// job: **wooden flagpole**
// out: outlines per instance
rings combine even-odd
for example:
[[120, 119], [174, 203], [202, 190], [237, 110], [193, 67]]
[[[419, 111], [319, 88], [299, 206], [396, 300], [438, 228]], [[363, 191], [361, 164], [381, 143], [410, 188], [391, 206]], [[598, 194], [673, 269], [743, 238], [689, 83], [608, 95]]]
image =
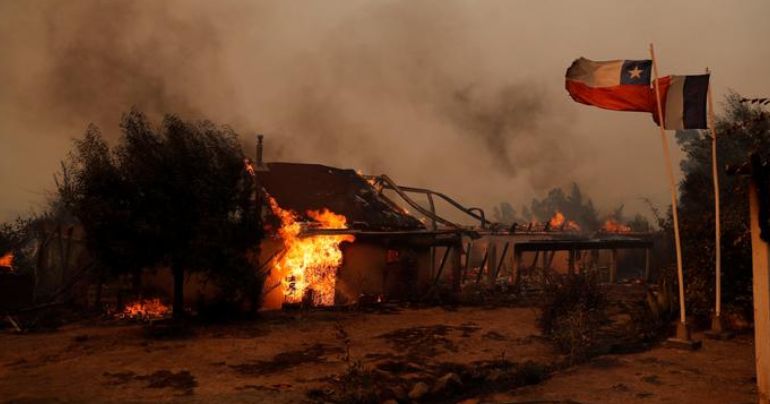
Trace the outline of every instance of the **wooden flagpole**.
[[[708, 127], [711, 133], [712, 139], [712, 174], [714, 190], [715, 224], [715, 306], [714, 315], [711, 322], [711, 329], [704, 333], [707, 337], [715, 339], [727, 339], [732, 337], [732, 333], [724, 329], [721, 314], [721, 302], [722, 298], [721, 285], [721, 226], [719, 182], [718, 173], [717, 146], [717, 133], [715, 127], [715, 122], [712, 96], [710, 80], [707, 94], [708, 108]], [[711, 74], [707, 66], [706, 73]]]
[[[718, 319], [721, 314], [721, 233], [720, 224], [721, 220], [720, 211], [720, 202], [718, 173], [717, 150], [717, 134], [715, 129], [715, 125], [711, 87], [709, 81], [708, 96], [708, 121], [712, 139], [712, 171], [715, 200], [715, 263], [716, 281], [715, 288], [716, 292], [715, 315]], [[707, 67], [705, 72], [710, 73]]]
[[677, 327], [677, 338], [685, 340], [689, 340], [689, 331], [687, 333], [684, 288], [681, 246], [678, 219], [678, 214], [676, 190], [670, 153], [664, 127], [664, 118], [662, 108], [657, 65], [653, 44], [651, 43], [649, 48], [652, 61], [658, 114], [658, 120], [662, 143], [665, 163], [668, 176], [672, 202], [676, 254], [677, 262], [677, 269], [679, 292], [680, 314], [680, 323], [681, 327]]

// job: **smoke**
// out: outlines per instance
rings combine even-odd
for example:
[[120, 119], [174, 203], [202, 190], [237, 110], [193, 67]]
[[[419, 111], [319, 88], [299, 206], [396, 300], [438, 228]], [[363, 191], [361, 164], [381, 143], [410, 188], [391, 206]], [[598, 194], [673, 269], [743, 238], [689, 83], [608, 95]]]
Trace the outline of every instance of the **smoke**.
[[[609, 188], [593, 176], [603, 169], [597, 162], [600, 141], [586, 136], [586, 130], [575, 130], [574, 105], [567, 100], [562, 88], [563, 70], [577, 53], [564, 52], [563, 58], [532, 62], [543, 50], [524, 39], [539, 34], [546, 43], [564, 39], [545, 37], [547, 31], [519, 11], [493, 4], [438, 1], [271, 2], [111, 1], [90, 0], [74, 2], [4, 2], [0, 7], [0, 33], [9, 45], [0, 50], [0, 75], [7, 84], [0, 96], [0, 137], [23, 158], [0, 154], [1, 171], [23, 172], [29, 177], [0, 204], [0, 216], [9, 216], [40, 197], [36, 190], [50, 188], [50, 177], [76, 137], [80, 136], [91, 121], [115, 140], [121, 114], [135, 106], [156, 120], [167, 112], [229, 125], [242, 135], [245, 147], [252, 149], [256, 132], [266, 134], [265, 160], [312, 162], [359, 169], [372, 174], [386, 173], [404, 184], [429, 187], [445, 192], [466, 203], [487, 208], [506, 200], [518, 206], [554, 187], [578, 181], [591, 197]], [[20, 183], [12, 174], [0, 174], [2, 184]]]

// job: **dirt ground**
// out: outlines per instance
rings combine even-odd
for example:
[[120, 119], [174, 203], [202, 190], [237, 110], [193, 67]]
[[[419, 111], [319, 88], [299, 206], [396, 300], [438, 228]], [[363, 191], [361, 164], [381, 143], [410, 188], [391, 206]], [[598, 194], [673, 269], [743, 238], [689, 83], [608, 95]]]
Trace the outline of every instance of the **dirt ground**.
[[184, 333], [172, 332], [169, 338], [168, 329], [118, 321], [80, 322], [46, 333], [14, 334], [8, 331], [0, 332], [0, 402], [289, 402], [348, 401], [366, 394], [406, 401], [416, 390], [424, 390], [420, 401], [459, 402], [653, 402], [746, 403], [755, 402], [753, 348], [751, 337], [742, 336], [726, 342], [705, 340], [703, 350], [693, 353], [658, 347], [644, 353], [601, 356], [579, 366], [563, 369], [563, 359], [540, 334], [536, 326], [537, 311], [529, 308], [441, 308], [380, 310], [376, 312], [322, 311], [266, 314], [263, 319], [222, 325], [196, 325]]

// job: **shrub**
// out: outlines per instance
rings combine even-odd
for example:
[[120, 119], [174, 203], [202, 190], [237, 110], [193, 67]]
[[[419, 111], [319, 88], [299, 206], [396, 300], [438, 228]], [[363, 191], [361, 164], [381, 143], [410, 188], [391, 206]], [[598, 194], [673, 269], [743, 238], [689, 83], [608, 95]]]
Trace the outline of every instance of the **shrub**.
[[590, 354], [597, 342], [598, 330], [606, 320], [605, 309], [607, 302], [605, 294], [601, 290], [594, 275], [570, 275], [557, 279], [546, 288], [539, 320], [539, 325], [543, 333], [553, 341], [563, 353], [568, 354], [571, 361], [583, 359]]

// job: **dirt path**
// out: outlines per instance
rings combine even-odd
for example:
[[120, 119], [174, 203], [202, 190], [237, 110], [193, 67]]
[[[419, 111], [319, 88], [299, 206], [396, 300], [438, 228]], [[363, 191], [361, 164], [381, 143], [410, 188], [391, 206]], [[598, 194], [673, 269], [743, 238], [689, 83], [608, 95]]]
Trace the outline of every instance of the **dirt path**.
[[[387, 392], [405, 400], [413, 386], [422, 381], [434, 388], [442, 374], [451, 383], [450, 373], [497, 364], [533, 362], [549, 365], [562, 359], [541, 336], [535, 326], [537, 312], [526, 308], [464, 308], [456, 310], [433, 309], [399, 310], [389, 313], [335, 312], [275, 313], [255, 322], [195, 327], [191, 336], [171, 339], [147, 338], [143, 325], [77, 323], [50, 333], [20, 335], [0, 332], [0, 401], [123, 402], [298, 402], [328, 398], [335, 387], [347, 388], [352, 376], [373, 386], [387, 380], [394, 389]], [[600, 357], [592, 362], [558, 373], [540, 385], [480, 396], [483, 401], [526, 402], [541, 400], [591, 402], [753, 402], [753, 347], [748, 336], [725, 342], [706, 341], [703, 351], [691, 353], [659, 348], [640, 354]], [[458, 384], [453, 391], [454, 397], [469, 398]], [[483, 375], [494, 383], [498, 368]], [[354, 369], [366, 369], [362, 378], [353, 373]]]
[[702, 335], [696, 335], [703, 343], [703, 348], [695, 353], [660, 347], [637, 354], [603, 356], [594, 359], [588, 363], [555, 373], [550, 379], [541, 384], [518, 389], [514, 392], [483, 397], [487, 401], [512, 403], [521, 402], [567, 402], [590, 403], [756, 403], [753, 339], [749, 336], [740, 336], [730, 341], [715, 341], [704, 339]]
[[[466, 363], [502, 357], [547, 361], [556, 357], [549, 345], [539, 337], [535, 324], [536, 313], [532, 309], [514, 308], [483, 309], [466, 308], [455, 311], [434, 308], [422, 310], [404, 310], [389, 314], [318, 312], [307, 314], [277, 313], [257, 322], [233, 325], [198, 327], [192, 337], [170, 340], [146, 338], [140, 325], [115, 326], [75, 324], [51, 333], [20, 335], [0, 333], [0, 395], [4, 400], [121, 401], [145, 401], [258, 402], [268, 398], [273, 402], [295, 402], [306, 399], [307, 390], [324, 388], [331, 376], [344, 374], [354, 361], [360, 361], [370, 369], [386, 362], [396, 368], [412, 363], [423, 366], [429, 361]], [[341, 329], [348, 334], [349, 346], [338, 335]]]

